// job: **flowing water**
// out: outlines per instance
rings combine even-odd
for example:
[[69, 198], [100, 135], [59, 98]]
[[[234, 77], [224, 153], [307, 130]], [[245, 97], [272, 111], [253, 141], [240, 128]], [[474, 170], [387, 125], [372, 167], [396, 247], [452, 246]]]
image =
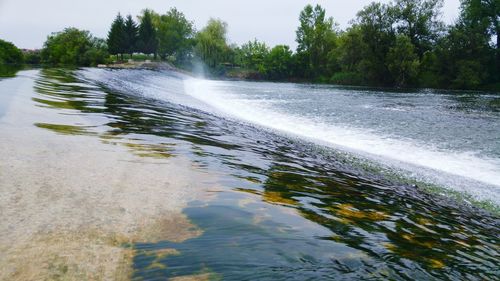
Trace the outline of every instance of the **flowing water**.
[[[204, 233], [179, 244], [167, 241], [132, 245], [136, 250], [133, 279], [160, 280], [169, 277], [206, 273], [213, 277], [231, 280], [317, 280], [325, 279], [392, 280], [495, 280], [500, 274], [499, 258], [500, 226], [498, 215], [449, 198], [446, 190], [475, 202], [486, 202], [494, 208], [500, 204], [500, 95], [491, 93], [420, 91], [404, 92], [375, 89], [289, 84], [202, 80], [175, 73], [164, 73], [142, 70], [113, 70], [91, 69], [75, 70], [48, 69], [18, 73], [34, 77], [35, 85], [32, 100], [39, 106], [53, 108], [52, 122], [36, 122], [34, 126], [60, 134], [84, 135], [110, 143], [117, 138], [125, 139], [142, 154], [153, 157], [186, 156], [201, 169], [209, 171], [218, 177], [217, 186], [211, 188], [212, 200], [192, 202], [184, 212]], [[153, 249], [176, 249], [176, 255], [155, 256], [147, 253]], [[440, 194], [424, 191], [406, 182], [439, 187]], [[71, 113], [85, 119], [85, 124], [72, 122]], [[8, 94], [0, 89], [2, 102], [8, 107]], [[144, 152], [145, 141], [150, 149]]]

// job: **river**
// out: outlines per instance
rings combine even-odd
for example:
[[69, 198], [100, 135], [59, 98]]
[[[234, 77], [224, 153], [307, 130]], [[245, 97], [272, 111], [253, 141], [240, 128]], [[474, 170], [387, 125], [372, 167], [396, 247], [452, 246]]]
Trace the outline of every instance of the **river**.
[[[110, 70], [89, 68], [78, 70], [51, 69], [31, 71], [35, 85], [32, 99], [37, 106], [49, 107], [53, 113], [49, 122], [34, 122], [34, 127], [61, 135], [76, 135], [99, 140], [107, 145], [117, 145], [115, 139], [126, 140], [136, 153], [149, 157], [186, 157], [199, 169], [216, 177], [215, 183], [199, 181], [197, 188], [210, 195], [208, 199], [193, 200], [182, 212], [203, 232], [200, 236], [179, 242], [134, 243], [133, 278], [153, 280], [168, 277], [202, 274], [226, 280], [319, 280], [323, 279], [356, 280], [481, 280], [498, 278], [500, 230], [497, 207], [500, 203], [500, 95], [496, 93], [424, 90], [406, 91], [302, 84], [207, 80], [173, 72], [158, 72], [146, 70]], [[154, 256], [147, 253], [153, 249], [175, 249], [174, 255]], [[69, 115], [78, 115], [80, 121], [74, 123]], [[4, 102], [7, 94], [0, 90]]]

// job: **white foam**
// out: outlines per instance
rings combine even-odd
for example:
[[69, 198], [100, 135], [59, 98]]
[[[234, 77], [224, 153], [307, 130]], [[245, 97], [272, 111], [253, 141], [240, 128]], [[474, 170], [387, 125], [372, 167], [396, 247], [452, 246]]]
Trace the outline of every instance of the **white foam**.
[[[372, 157], [385, 160], [392, 165], [397, 164], [398, 168], [411, 169], [419, 168], [417, 173], [425, 174], [458, 191], [470, 194], [481, 200], [490, 200], [499, 205], [500, 199], [500, 159], [490, 159], [478, 156], [471, 152], [456, 152], [436, 149], [429, 144], [423, 144], [408, 140], [402, 140], [374, 134], [366, 130], [344, 127], [281, 112], [272, 107], [271, 103], [250, 102], [244, 99], [238, 98], [238, 94], [219, 91], [217, 86], [225, 82], [196, 79], [185, 80], [185, 92], [222, 112], [232, 117], [254, 124], [302, 137], [324, 144], [344, 148], [351, 151]], [[471, 182], [479, 182], [484, 184], [471, 184]], [[436, 175], [436, 171], [441, 172]]]

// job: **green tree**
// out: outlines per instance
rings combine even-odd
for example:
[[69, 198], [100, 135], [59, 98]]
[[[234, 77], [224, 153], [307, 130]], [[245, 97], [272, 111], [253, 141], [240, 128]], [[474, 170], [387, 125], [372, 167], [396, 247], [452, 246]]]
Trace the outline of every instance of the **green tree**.
[[489, 44], [488, 38], [473, 28], [460, 23], [450, 29], [448, 36], [442, 42], [440, 55], [441, 65], [443, 69], [442, 73], [445, 77], [445, 83], [454, 88], [477, 88], [491, 80], [491, 74], [495, 73], [494, 63], [495, 57], [494, 52]]
[[439, 88], [442, 84], [442, 78], [440, 75], [440, 61], [437, 55], [437, 50], [431, 50], [424, 53], [422, 58], [420, 62], [419, 80], [418, 84], [420, 87], [431, 88]]
[[494, 20], [491, 15], [497, 6], [490, 0], [479, 1], [469, 0], [462, 0], [460, 17], [454, 26], [450, 27], [445, 37], [440, 40], [434, 51], [436, 55], [435, 74], [441, 87], [449, 87], [466, 89], [471, 88], [480, 88], [500, 82], [498, 67], [497, 46], [494, 45], [495, 26], [493, 26]]
[[313, 9], [312, 5], [307, 5], [301, 12], [299, 18], [300, 24], [296, 32], [296, 40], [298, 44], [297, 51], [299, 57], [305, 64], [304, 74], [313, 78], [327, 71], [326, 67], [327, 63], [327, 55], [335, 45], [336, 33], [334, 26], [333, 18], [326, 18], [326, 12], [320, 5], [316, 5]]
[[156, 30], [153, 24], [153, 16], [154, 12], [150, 10], [146, 9], [140, 18], [139, 32], [138, 41], [138, 51], [148, 55], [153, 53], [156, 59], [158, 43], [157, 39]]
[[360, 71], [360, 66], [365, 57], [368, 48], [363, 38], [363, 35], [361, 29], [358, 25], [353, 25], [344, 32], [340, 34], [338, 41], [338, 46], [333, 51], [336, 62], [340, 68], [339, 72], [334, 73], [330, 80], [330, 82], [337, 84], [342, 84], [355, 85], [364, 84], [363, 76]]
[[105, 62], [106, 57], [109, 56], [106, 44], [104, 40], [95, 38], [88, 31], [84, 31], [73, 28], [67, 28], [60, 32], [53, 33], [48, 37], [41, 52], [42, 62], [50, 64], [63, 65], [90, 66]]
[[411, 41], [409, 37], [405, 35], [398, 35], [396, 39], [396, 43], [389, 51], [387, 55], [387, 61], [388, 67], [392, 75], [397, 86], [404, 87], [414, 83], [418, 73], [419, 66], [419, 62], [418, 57], [415, 52], [415, 48]]
[[219, 66], [228, 59], [231, 48], [228, 46], [226, 38], [227, 28], [227, 23], [217, 19], [210, 19], [207, 24], [207, 26], [197, 33], [196, 40], [195, 53], [207, 66], [213, 69]]
[[471, 31], [478, 35], [485, 38], [481, 41], [495, 42], [495, 52], [496, 58], [495, 68], [491, 71], [496, 71], [495, 80], [500, 82], [500, 6], [500, 0], [461, 0], [461, 11], [460, 24]]
[[265, 66], [267, 77], [274, 80], [277, 80], [289, 78], [292, 74], [293, 64], [293, 54], [289, 47], [285, 45], [278, 45], [273, 47], [265, 59]]
[[386, 56], [393, 44], [395, 39], [395, 32], [393, 27], [395, 20], [390, 6], [383, 4], [373, 2], [358, 13], [356, 23], [359, 27], [362, 36], [362, 40], [366, 47], [363, 53], [363, 59], [358, 65], [358, 70], [366, 77], [365, 79], [369, 84], [378, 85], [391, 85], [393, 82], [385, 61]]
[[89, 39], [89, 47], [85, 51], [81, 60], [80, 65], [87, 66], [94, 66], [101, 63], [105, 62], [109, 56], [109, 54], [107, 51], [107, 45], [106, 40], [90, 36]]
[[495, 38], [497, 51], [500, 46], [500, 37], [498, 36], [500, 33], [500, 0], [462, 0], [461, 5], [461, 19], [465, 25], [478, 28], [492, 39]]
[[187, 20], [184, 14], [173, 7], [165, 15], [161, 15], [158, 25], [158, 51], [161, 57], [165, 59], [168, 56], [172, 57], [177, 61], [184, 61], [191, 50], [193, 44], [194, 30], [193, 23]]
[[108, 51], [110, 54], [115, 55], [121, 54], [121, 57], [123, 61], [123, 53], [128, 52], [127, 35], [125, 29], [125, 23], [123, 18], [119, 12], [118, 14], [112, 23], [107, 39]]
[[40, 50], [28, 50], [24, 52], [23, 53], [24, 57], [24, 61], [26, 64], [30, 64], [37, 65], [41, 63], [41, 59]]
[[0, 39], [0, 64], [18, 64], [23, 63], [23, 54], [20, 49], [18, 49], [15, 45], [10, 42], [5, 41]]
[[138, 28], [131, 15], [128, 15], [125, 20], [124, 29], [126, 37], [125, 36], [126, 41], [125, 46], [125, 51], [130, 54], [131, 59], [133, 54], [137, 49], [138, 33]]
[[417, 54], [421, 57], [425, 52], [431, 50], [435, 44], [439, 36], [444, 29], [444, 24], [440, 21], [441, 9], [443, 5], [443, 0], [395, 0], [393, 10], [398, 32], [403, 34], [410, 38], [412, 44], [415, 46]]
[[361, 33], [361, 29], [358, 25], [354, 25], [341, 34], [339, 38], [339, 44], [337, 49], [339, 62], [343, 71], [350, 71], [348, 72], [356, 71], [359, 64], [363, 58], [367, 47], [363, 39], [363, 34]]
[[250, 41], [242, 45], [240, 51], [241, 59], [241, 63], [246, 69], [257, 71], [261, 73], [261, 74], [265, 74], [266, 70], [265, 69], [265, 60], [269, 53], [269, 47], [263, 42], [259, 42], [256, 38], [254, 41]]

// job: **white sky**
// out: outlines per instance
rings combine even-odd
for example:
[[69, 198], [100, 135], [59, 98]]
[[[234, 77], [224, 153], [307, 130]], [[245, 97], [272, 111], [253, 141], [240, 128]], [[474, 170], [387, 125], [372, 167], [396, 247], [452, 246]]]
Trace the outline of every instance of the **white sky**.
[[[240, 44], [256, 38], [265, 42], [271, 46], [278, 44], [287, 44], [295, 48], [295, 31], [298, 25], [298, 16], [303, 7], [308, 4], [319, 4], [325, 8], [328, 16], [332, 16], [344, 29], [359, 10], [371, 2], [371, 0], [318, 0], [314, 1], [300, 0], [254, 0], [250, 1], [226, 0], [197, 1], [191, 0], [89, 0], [79, 1], [61, 0], [0, 0], [0, 39], [10, 41], [21, 48], [41, 48], [48, 34], [70, 26], [91, 31], [96, 36], [105, 38], [111, 22], [118, 12], [135, 16], [144, 8], [150, 8], [160, 13], [164, 13], [171, 7], [176, 7], [185, 14], [188, 19], [194, 21], [196, 28], [201, 29], [210, 17], [219, 18], [227, 22], [229, 26], [229, 42]], [[459, 0], [445, 0], [443, 11], [443, 20], [447, 23], [453, 23], [458, 16]], [[387, 0], [382, 0], [379, 2], [390, 2]]]

